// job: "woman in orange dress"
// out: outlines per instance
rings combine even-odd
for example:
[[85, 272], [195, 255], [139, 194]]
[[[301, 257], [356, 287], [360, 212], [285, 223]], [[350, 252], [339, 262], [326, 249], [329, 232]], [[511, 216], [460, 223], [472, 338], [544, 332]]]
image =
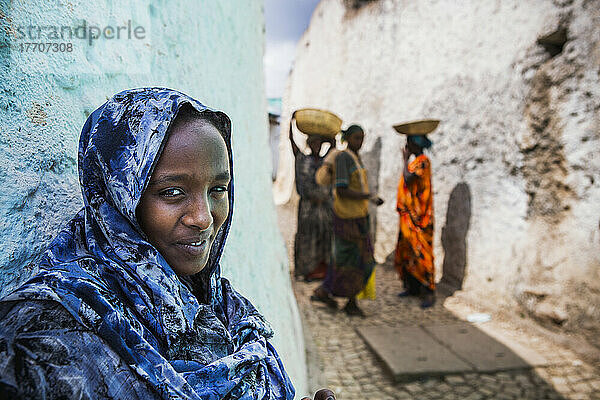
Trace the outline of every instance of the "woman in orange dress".
[[[420, 296], [422, 301], [421, 308], [431, 307], [435, 301], [435, 283], [433, 245], [434, 218], [433, 209], [433, 194], [431, 184], [431, 164], [429, 158], [423, 153], [423, 149], [431, 147], [432, 143], [425, 135], [407, 136], [407, 144], [403, 151], [404, 166], [402, 175], [399, 182], [397, 198], [397, 210], [400, 215], [400, 231], [395, 254], [395, 266], [404, 284], [405, 291], [400, 293], [400, 297], [411, 296]], [[411, 154], [415, 155], [414, 161], [408, 162]]]

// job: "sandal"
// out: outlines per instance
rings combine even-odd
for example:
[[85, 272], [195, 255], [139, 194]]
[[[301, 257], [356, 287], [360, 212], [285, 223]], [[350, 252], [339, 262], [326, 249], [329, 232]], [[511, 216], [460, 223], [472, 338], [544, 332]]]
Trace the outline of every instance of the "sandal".
[[432, 307], [435, 303], [435, 297], [432, 295], [427, 295], [429, 296], [425, 296], [420, 305], [420, 306], [422, 309], [426, 309]]
[[362, 318], [366, 318], [366, 314], [355, 304], [351, 304], [349, 303], [344, 306], [343, 310], [347, 315], [352, 316], [358, 316]]
[[314, 293], [314, 294], [310, 296], [310, 300], [313, 301], [320, 302], [326, 304], [329, 308], [337, 310], [338, 306], [336, 301], [330, 296], [324, 296]]

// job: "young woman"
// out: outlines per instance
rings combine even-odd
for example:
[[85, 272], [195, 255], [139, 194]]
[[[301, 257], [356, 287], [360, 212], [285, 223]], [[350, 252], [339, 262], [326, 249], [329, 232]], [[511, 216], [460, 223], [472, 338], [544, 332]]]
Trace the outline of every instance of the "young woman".
[[356, 297], [364, 288], [373, 270], [375, 263], [369, 222], [368, 205], [369, 200], [378, 205], [383, 204], [383, 200], [370, 194], [367, 179], [367, 174], [359, 155], [359, 151], [364, 139], [364, 133], [361, 127], [357, 125], [353, 125], [343, 132], [341, 139], [347, 143], [347, 150], [339, 153], [335, 158], [333, 216], [334, 238], [332, 266], [328, 269], [324, 284], [316, 289], [311, 299], [324, 302], [334, 309], [338, 306], [332, 296], [344, 297], [349, 300], [343, 309], [349, 315], [365, 316], [363, 312], [357, 305]]
[[[434, 215], [433, 210], [433, 194], [431, 186], [431, 163], [427, 156], [423, 153], [423, 149], [431, 147], [432, 143], [425, 135], [407, 136], [407, 144], [403, 151], [403, 171], [399, 181], [397, 199], [397, 210], [400, 215], [400, 231], [395, 254], [395, 267], [404, 283], [405, 291], [400, 293], [400, 297], [413, 296], [420, 296], [422, 301], [421, 308], [431, 307], [435, 301], [434, 291], [435, 287], [433, 244]], [[414, 160], [409, 163], [410, 154], [416, 155]]]
[[323, 143], [330, 143], [329, 151], [335, 148], [335, 139], [330, 139], [314, 135], [309, 135], [307, 141], [310, 151], [308, 155], [300, 151], [293, 138], [292, 131], [294, 115], [290, 123], [289, 137], [295, 159], [295, 178], [296, 188], [300, 198], [298, 207], [297, 228], [294, 245], [295, 277], [301, 277], [306, 281], [310, 281], [324, 278], [331, 258], [332, 226], [332, 201], [331, 190], [327, 187], [318, 185], [315, 181], [315, 173], [322, 164], [324, 158], [320, 154]]
[[220, 273], [219, 261], [231, 222], [233, 203], [233, 172], [229, 118], [176, 91], [157, 87], [122, 91], [92, 113], [83, 127], [79, 147], [79, 173], [84, 206], [50, 245], [41, 262], [39, 274], [0, 302], [0, 393], [15, 399], [293, 399], [294, 389], [274, 348], [267, 340], [273, 335], [268, 325], [248, 300], [237, 293]]

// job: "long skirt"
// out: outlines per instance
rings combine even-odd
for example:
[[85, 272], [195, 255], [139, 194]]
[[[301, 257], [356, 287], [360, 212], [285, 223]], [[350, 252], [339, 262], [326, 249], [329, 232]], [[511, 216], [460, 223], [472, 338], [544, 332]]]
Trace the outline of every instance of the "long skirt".
[[294, 248], [295, 276], [307, 276], [321, 265], [328, 265], [331, 258], [332, 234], [332, 217], [331, 204], [327, 202], [316, 204], [301, 198], [298, 209], [298, 227], [295, 239]]
[[401, 218], [400, 231], [395, 253], [395, 267], [404, 283], [406, 289], [410, 292], [414, 292], [419, 290], [419, 284], [431, 291], [435, 290], [435, 285], [433, 245], [433, 224], [422, 230], [414, 225], [410, 225], [405, 220], [403, 226]]
[[335, 296], [350, 298], [355, 297], [366, 285], [375, 265], [372, 241], [370, 236], [369, 217], [346, 219], [339, 218], [333, 213], [334, 238], [332, 262], [328, 270], [323, 286], [328, 292]]

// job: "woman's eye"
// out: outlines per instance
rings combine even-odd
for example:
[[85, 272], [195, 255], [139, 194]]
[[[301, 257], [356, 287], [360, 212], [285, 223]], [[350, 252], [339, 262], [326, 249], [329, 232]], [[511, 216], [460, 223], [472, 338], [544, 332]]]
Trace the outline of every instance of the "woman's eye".
[[216, 186], [211, 189], [211, 193], [212, 193], [217, 196], [221, 196], [227, 193], [228, 187], [226, 186]]
[[184, 193], [181, 189], [175, 188], [170, 188], [162, 191], [159, 194], [164, 197], [169, 198], [173, 198], [184, 194]]

